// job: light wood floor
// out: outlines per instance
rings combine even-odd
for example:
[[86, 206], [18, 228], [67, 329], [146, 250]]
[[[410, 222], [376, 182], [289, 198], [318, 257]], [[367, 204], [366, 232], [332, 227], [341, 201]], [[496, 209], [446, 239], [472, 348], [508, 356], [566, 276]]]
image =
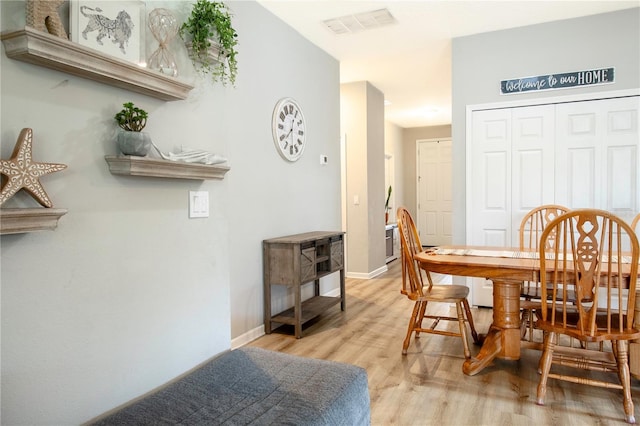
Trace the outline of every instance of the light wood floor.
[[[544, 407], [535, 404], [538, 375], [536, 371], [540, 352], [524, 348], [520, 361], [498, 360], [476, 376], [465, 376], [462, 372], [463, 354], [462, 345], [458, 338], [424, 334], [413, 340], [405, 357], [400, 353], [413, 303], [398, 292], [401, 285], [399, 262], [393, 261], [387, 273], [370, 280], [346, 279], [347, 310], [343, 313], [337, 305], [305, 327], [303, 338], [296, 339], [285, 330], [260, 337], [247, 345], [313, 358], [333, 360], [357, 365], [367, 369], [371, 402], [371, 421], [373, 425], [603, 425], [624, 425], [621, 390], [605, 389], [550, 380]], [[478, 332], [486, 332], [491, 321], [491, 309], [472, 309]], [[640, 422], [640, 381], [632, 379], [636, 419]], [[472, 346], [473, 355], [480, 347]]]

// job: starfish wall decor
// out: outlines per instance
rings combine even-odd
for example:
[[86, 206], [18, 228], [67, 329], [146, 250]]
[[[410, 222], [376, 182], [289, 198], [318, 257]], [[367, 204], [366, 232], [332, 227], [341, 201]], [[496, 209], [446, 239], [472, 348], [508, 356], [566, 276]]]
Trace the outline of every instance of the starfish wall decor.
[[43, 206], [49, 208], [53, 206], [51, 201], [39, 180], [41, 176], [65, 169], [67, 166], [63, 164], [34, 162], [32, 159], [32, 149], [33, 131], [29, 128], [23, 128], [17, 140], [11, 159], [5, 160], [0, 160], [0, 173], [8, 178], [0, 190], [0, 206], [17, 193], [20, 189], [24, 189], [28, 192]]

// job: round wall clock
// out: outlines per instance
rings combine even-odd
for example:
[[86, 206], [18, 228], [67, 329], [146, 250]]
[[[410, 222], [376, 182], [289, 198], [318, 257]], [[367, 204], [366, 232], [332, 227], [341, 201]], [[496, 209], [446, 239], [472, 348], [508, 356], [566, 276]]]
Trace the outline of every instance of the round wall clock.
[[272, 131], [274, 142], [279, 153], [285, 160], [292, 161], [297, 161], [303, 154], [306, 144], [306, 124], [302, 110], [295, 100], [291, 98], [283, 98], [276, 103], [273, 113], [272, 122]]

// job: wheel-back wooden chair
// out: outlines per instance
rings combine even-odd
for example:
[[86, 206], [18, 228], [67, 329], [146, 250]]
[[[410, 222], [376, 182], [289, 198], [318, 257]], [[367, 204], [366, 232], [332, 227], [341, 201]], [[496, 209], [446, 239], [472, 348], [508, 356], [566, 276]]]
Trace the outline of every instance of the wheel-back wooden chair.
[[631, 223], [631, 227], [637, 235], [639, 230], [637, 229], [638, 225], [640, 222], [640, 213], [633, 218], [633, 219]]
[[[422, 251], [422, 248], [417, 230], [410, 214], [405, 208], [401, 207], [397, 209], [397, 219], [400, 237], [402, 253], [403, 273], [406, 277], [404, 292], [411, 301], [415, 302], [409, 323], [407, 334], [403, 344], [402, 354], [406, 356], [413, 332], [418, 339], [420, 332], [460, 337], [462, 340], [465, 359], [471, 357], [467, 336], [466, 322], [468, 323], [475, 342], [479, 342], [473, 319], [467, 298], [469, 291], [468, 287], [459, 285], [434, 285], [428, 271], [424, 271], [418, 267], [417, 263], [414, 259], [414, 255]], [[428, 302], [455, 304], [458, 317], [452, 317], [440, 315], [431, 315], [426, 313]], [[455, 332], [436, 328], [440, 320], [457, 321], [459, 326], [459, 332]], [[422, 323], [425, 318], [434, 320], [429, 328], [423, 328]], [[427, 285], [425, 285], [423, 275], [427, 277]]]
[[[569, 211], [569, 209], [563, 206], [554, 204], [548, 204], [540, 206], [529, 211], [522, 219], [519, 230], [519, 244], [520, 250], [531, 249], [538, 250], [541, 236], [548, 223], [559, 216]], [[528, 341], [533, 342], [534, 316], [540, 308], [540, 302], [542, 295], [540, 283], [532, 281], [525, 281], [521, 288], [521, 336], [524, 340], [528, 330]], [[553, 238], [549, 238], [546, 244], [553, 245]]]
[[[540, 258], [540, 275], [542, 288], [550, 288], [549, 296], [541, 299], [541, 318], [536, 325], [545, 332], [544, 347], [540, 362], [541, 375], [537, 391], [537, 404], [543, 405], [549, 378], [602, 387], [621, 389], [623, 394], [623, 403], [626, 422], [635, 423], [633, 402], [631, 396], [630, 373], [628, 361], [628, 340], [640, 338], [640, 330], [633, 327], [639, 254], [638, 240], [632, 228], [620, 218], [604, 210], [582, 209], [569, 212], [550, 222], [542, 235], [539, 252]], [[611, 342], [611, 352], [556, 346], [556, 338], [563, 335], [585, 342]], [[604, 377], [569, 375], [573, 369], [551, 371], [552, 365], [615, 373], [616, 381], [609, 381]], [[576, 301], [568, 302], [567, 292], [570, 288], [576, 295]], [[545, 248], [550, 237], [555, 239], [551, 250]]]
[[[630, 343], [629, 348], [629, 360], [631, 375], [640, 380], [640, 340], [635, 340]], [[637, 302], [640, 298], [640, 288], [637, 282], [636, 291], [636, 308], [634, 320], [636, 328], [640, 329], [640, 303]], [[633, 218], [631, 223], [631, 227], [635, 232], [637, 237], [640, 236], [640, 229], [637, 228], [640, 226], [640, 213]]]

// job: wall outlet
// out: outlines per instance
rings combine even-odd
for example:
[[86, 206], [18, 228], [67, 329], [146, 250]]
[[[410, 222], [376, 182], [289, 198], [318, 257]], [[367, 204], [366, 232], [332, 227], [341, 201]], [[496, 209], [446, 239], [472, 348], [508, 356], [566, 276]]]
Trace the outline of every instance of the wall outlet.
[[209, 217], [209, 195], [208, 191], [189, 191], [189, 218], [200, 218]]

